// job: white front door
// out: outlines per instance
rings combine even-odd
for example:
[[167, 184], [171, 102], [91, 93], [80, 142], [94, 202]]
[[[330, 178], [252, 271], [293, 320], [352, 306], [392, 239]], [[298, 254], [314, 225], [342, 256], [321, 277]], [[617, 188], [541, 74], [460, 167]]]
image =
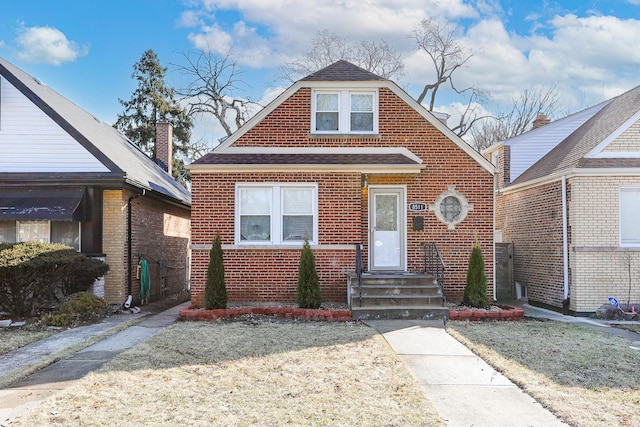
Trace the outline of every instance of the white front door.
[[370, 187], [369, 192], [370, 231], [369, 238], [369, 250], [370, 270], [380, 270], [405, 271], [405, 225], [406, 217], [404, 207], [405, 191], [404, 187]]

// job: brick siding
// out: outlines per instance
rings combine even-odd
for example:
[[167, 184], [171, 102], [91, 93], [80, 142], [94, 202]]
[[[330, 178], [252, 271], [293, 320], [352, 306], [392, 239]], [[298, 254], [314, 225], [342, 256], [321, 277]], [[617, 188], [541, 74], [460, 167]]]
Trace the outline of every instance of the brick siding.
[[[190, 215], [188, 209], [172, 205], [149, 196], [132, 199], [132, 294], [134, 303], [139, 303], [140, 280], [136, 278], [137, 263], [142, 259], [147, 259], [149, 267], [152, 301], [161, 298], [161, 291], [164, 275], [165, 296], [180, 292], [187, 286], [188, 253], [190, 229]], [[124, 302], [128, 294], [127, 255], [127, 201], [134, 193], [118, 190], [106, 190], [104, 194], [103, 219], [103, 247], [110, 269], [105, 278], [105, 298], [107, 302], [115, 304]]]
[[[461, 300], [466, 278], [466, 271], [472, 247], [476, 239], [482, 246], [490, 289], [488, 295], [493, 295], [493, 176], [390, 90], [381, 88], [379, 95], [379, 136], [365, 137], [350, 137], [310, 136], [311, 90], [303, 88], [294, 94], [235, 142], [233, 146], [267, 146], [290, 147], [318, 146], [331, 147], [404, 147], [423, 159], [426, 167], [419, 175], [368, 175], [368, 185], [406, 185], [408, 203], [419, 202], [430, 204], [451, 185], [465, 196], [473, 207], [464, 221], [451, 230], [431, 212], [407, 212], [408, 271], [423, 271], [423, 245], [434, 240], [441, 250], [447, 269], [445, 293], [450, 300]], [[363, 242], [366, 266], [368, 230], [368, 197], [361, 189], [360, 173], [284, 173], [222, 174], [195, 172], [192, 183], [192, 244], [209, 246], [218, 230], [221, 234], [224, 250], [227, 288], [231, 301], [294, 301], [300, 249], [244, 249], [234, 246], [235, 182], [312, 182], [318, 184], [319, 214], [319, 246], [314, 248], [324, 301], [346, 302], [346, 273], [355, 269], [354, 242]], [[192, 268], [192, 300], [195, 305], [202, 305], [209, 251], [205, 249], [194, 249]], [[413, 231], [411, 227], [413, 216], [424, 216], [424, 231]], [[330, 245], [341, 245], [339, 250]]]

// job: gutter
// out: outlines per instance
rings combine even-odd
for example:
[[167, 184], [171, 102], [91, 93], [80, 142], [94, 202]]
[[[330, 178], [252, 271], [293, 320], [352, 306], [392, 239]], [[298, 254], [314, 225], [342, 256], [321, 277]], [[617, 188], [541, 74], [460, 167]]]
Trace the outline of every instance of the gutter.
[[130, 197], [129, 198], [127, 204], [127, 282], [128, 296], [126, 300], [123, 304], [123, 307], [126, 309], [130, 308], [132, 301], [132, 201], [137, 198], [145, 195], [147, 191], [143, 189], [142, 192]]
[[563, 305], [568, 307], [569, 301], [569, 253], [568, 230], [567, 203], [567, 185], [566, 176], [562, 175], [562, 215], [563, 237], [563, 266], [564, 296]]

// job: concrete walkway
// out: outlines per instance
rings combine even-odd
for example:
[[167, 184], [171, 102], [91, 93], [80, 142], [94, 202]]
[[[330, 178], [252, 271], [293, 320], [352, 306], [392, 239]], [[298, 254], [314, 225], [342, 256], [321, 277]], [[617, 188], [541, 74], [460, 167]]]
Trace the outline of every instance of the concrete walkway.
[[40, 405], [44, 399], [72, 385], [90, 372], [96, 370], [119, 354], [135, 346], [176, 321], [179, 316], [179, 310], [190, 304], [184, 303], [152, 316], [143, 311], [137, 314], [112, 316], [101, 323], [72, 329], [60, 333], [12, 352], [0, 356], [0, 381], [21, 369], [28, 369], [30, 365], [55, 352], [64, 350], [82, 343], [132, 320], [143, 318], [140, 322], [110, 336], [36, 372], [0, 391], [0, 426], [8, 425], [17, 418]]
[[566, 426], [536, 401], [447, 333], [442, 320], [376, 320], [364, 322], [380, 332], [406, 365], [448, 426], [463, 427], [467, 426], [480, 427], [507, 427], [530, 426], [543, 427]]
[[[365, 322], [380, 332], [403, 361], [448, 425], [456, 427], [472, 426], [476, 427], [565, 426], [556, 417], [455, 339], [446, 333], [443, 321], [397, 320], [376, 320]], [[33, 370], [46, 359], [58, 353], [60, 360], [32, 374], [0, 391], [0, 427], [8, 425], [18, 417], [35, 408], [46, 398], [72, 385], [93, 370], [97, 369], [120, 353], [135, 346], [176, 321], [182, 308], [188, 306], [187, 302], [156, 314], [148, 312], [113, 316], [98, 324], [71, 329], [9, 353], [0, 356], [0, 385], [21, 372]], [[544, 318], [581, 324], [625, 338], [633, 345], [640, 345], [640, 334], [609, 327], [605, 322], [567, 316], [524, 304], [525, 316]], [[102, 337], [135, 320], [139, 322], [107, 337]], [[79, 350], [91, 341], [95, 343]]]

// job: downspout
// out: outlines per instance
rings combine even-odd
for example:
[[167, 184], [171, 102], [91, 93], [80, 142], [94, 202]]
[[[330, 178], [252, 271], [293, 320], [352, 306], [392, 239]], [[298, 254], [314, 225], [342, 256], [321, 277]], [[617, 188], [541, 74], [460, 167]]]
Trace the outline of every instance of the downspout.
[[145, 195], [145, 190], [143, 189], [141, 194], [137, 194], [133, 196], [129, 197], [127, 205], [127, 278], [128, 296], [125, 302], [123, 303], [123, 307], [126, 309], [130, 308], [132, 301], [132, 201], [137, 198]]
[[564, 290], [563, 310], [564, 309], [568, 310], [569, 302], [569, 253], [568, 230], [567, 207], [567, 187], [566, 176], [562, 175], [562, 205], [563, 239], [563, 268]]

